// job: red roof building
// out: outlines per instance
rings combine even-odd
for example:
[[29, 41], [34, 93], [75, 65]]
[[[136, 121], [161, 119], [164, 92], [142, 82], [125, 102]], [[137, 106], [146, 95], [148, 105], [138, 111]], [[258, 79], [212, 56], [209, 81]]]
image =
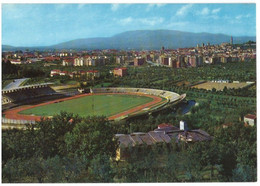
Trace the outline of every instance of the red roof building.
[[74, 58], [67, 58], [63, 60], [62, 65], [65, 66], [73, 66], [74, 62]]
[[243, 116], [246, 118], [255, 120], [256, 119], [256, 115], [250, 114], [245, 115], [247, 116]]
[[253, 126], [256, 125], [256, 117], [257, 119], [256, 115], [250, 114], [248, 114], [244, 116], [244, 119], [245, 125]]
[[113, 72], [114, 76], [118, 76], [122, 77], [126, 75], [127, 75], [127, 68], [123, 67], [121, 68], [115, 68]]
[[158, 129], [166, 128], [170, 128], [174, 126], [166, 123], [163, 123], [158, 125]]
[[62, 71], [58, 70], [54, 69], [56, 70], [51, 70], [50, 75], [52, 77], [56, 75], [60, 75], [60, 72]]
[[60, 57], [46, 56], [48, 57], [44, 57], [44, 60], [48, 62], [58, 60], [60, 60]]
[[82, 70], [78, 72], [80, 73], [79, 74], [83, 75], [87, 74], [87, 71]]
[[100, 72], [97, 70], [91, 70], [87, 71], [87, 76], [90, 77], [96, 78], [100, 77]]
[[68, 72], [66, 71], [61, 71], [60, 74], [62, 76], [68, 75]]

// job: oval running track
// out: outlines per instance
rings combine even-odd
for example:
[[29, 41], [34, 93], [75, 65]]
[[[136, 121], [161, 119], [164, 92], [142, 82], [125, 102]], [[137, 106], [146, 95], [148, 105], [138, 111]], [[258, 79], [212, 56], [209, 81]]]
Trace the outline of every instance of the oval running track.
[[153, 99], [154, 100], [150, 102], [133, 108], [114, 115], [108, 117], [109, 120], [113, 120], [120, 117], [133, 113], [148, 107], [151, 107], [158, 104], [158, 103], [162, 101], [162, 98], [160, 97], [155, 96], [146, 94], [138, 93], [95, 93], [93, 94], [83, 94], [77, 95], [72, 97], [64, 98], [59, 99], [46, 102], [35, 105], [22, 106], [12, 109], [8, 110], [3, 113], [6, 116], [4, 117], [9, 119], [24, 120], [30, 120], [41, 121], [39, 120], [43, 117], [41, 116], [36, 116], [19, 114], [21, 111], [37, 107], [45, 105], [52, 104], [56, 102], [64, 101], [78, 98], [86, 96], [97, 95], [101, 95], [110, 94], [108, 95], [115, 94], [134, 95], [139, 95], [149, 97]]

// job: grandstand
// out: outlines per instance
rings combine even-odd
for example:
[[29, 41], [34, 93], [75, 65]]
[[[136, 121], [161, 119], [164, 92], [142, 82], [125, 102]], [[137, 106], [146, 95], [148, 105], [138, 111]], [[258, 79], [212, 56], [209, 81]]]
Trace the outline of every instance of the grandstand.
[[114, 88], [110, 87], [112, 88], [92, 88], [91, 91], [93, 93], [139, 93], [152, 95], [162, 97], [168, 100], [169, 103], [172, 103], [177, 101], [180, 99], [180, 95], [176, 93], [168, 91], [155, 89], [137, 88]]
[[22, 87], [8, 89], [2, 90], [2, 105], [4, 105], [14, 103], [14, 104], [17, 103], [24, 101], [29, 101], [35, 98], [39, 98], [39, 97], [52, 95], [56, 93], [53, 89], [49, 87], [50, 83], [46, 83], [42, 84], [38, 84], [25, 86], [20, 86]]

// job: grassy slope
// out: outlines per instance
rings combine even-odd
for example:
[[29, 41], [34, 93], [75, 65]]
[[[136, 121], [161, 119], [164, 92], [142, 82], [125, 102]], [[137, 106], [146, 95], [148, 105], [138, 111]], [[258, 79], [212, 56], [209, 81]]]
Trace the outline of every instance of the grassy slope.
[[60, 113], [60, 111], [64, 111], [71, 112], [77, 114], [81, 116], [94, 115], [101, 115], [110, 116], [124, 111], [135, 107], [152, 101], [154, 99], [147, 97], [143, 96], [123, 95], [96, 95], [92, 96], [88, 96], [84, 97], [57, 103], [47, 105], [26, 110], [19, 113], [24, 114], [30, 115], [31, 114], [42, 116], [51, 116]]

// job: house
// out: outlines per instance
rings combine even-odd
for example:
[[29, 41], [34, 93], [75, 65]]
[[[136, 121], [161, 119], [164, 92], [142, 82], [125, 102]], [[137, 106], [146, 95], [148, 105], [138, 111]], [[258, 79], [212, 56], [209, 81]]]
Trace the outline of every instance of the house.
[[170, 124], [163, 123], [163, 124], [158, 125], [158, 128], [153, 131], [151, 131], [147, 133], [140, 132], [136, 132], [131, 134], [116, 134], [115, 137], [118, 140], [119, 146], [116, 153], [116, 160], [124, 160], [128, 157], [130, 156], [128, 149], [130, 147], [132, 147], [144, 145], [152, 145], [158, 143], [170, 143], [173, 141], [176, 143], [182, 142], [189, 143], [195, 142], [208, 141], [212, 140], [212, 137], [206, 132], [202, 130], [198, 129], [192, 130], [188, 130], [188, 128], [186, 122], [182, 121], [180, 121], [180, 128], [174, 126]]
[[127, 75], [127, 68], [123, 67], [121, 68], [115, 68], [113, 71], [114, 76], [118, 76], [122, 77], [126, 75]]
[[161, 123], [163, 124], [159, 124], [157, 129], [153, 130], [156, 132], [160, 132], [161, 131], [165, 132], [166, 130], [166, 132], [174, 130], [179, 130], [179, 128], [167, 123]]
[[46, 56], [45, 58], [44, 56], [44, 61], [50, 62], [55, 61], [59, 61], [60, 59], [60, 57]]
[[134, 59], [134, 66], [140, 66], [144, 64], [145, 62], [145, 58], [137, 57], [135, 58]]
[[244, 121], [246, 125], [252, 126], [256, 125], [256, 117], [257, 119], [256, 115], [250, 114], [248, 114], [244, 116]]
[[171, 58], [167, 57], [162, 57], [161, 60], [161, 64], [164, 65], [169, 66], [170, 64]]
[[175, 68], [179, 68], [180, 66], [179, 60], [178, 62], [176, 59], [171, 59], [170, 64], [169, 62], [169, 67]]
[[87, 57], [89, 58], [85, 59], [86, 63], [86, 66], [95, 66], [96, 64], [96, 60], [91, 58], [92, 57]]
[[90, 78], [99, 78], [100, 76], [100, 72], [96, 70], [91, 70], [87, 71], [87, 77]]
[[117, 64], [121, 64], [124, 63], [125, 59], [124, 60], [124, 56], [117, 56], [116, 58], [116, 62]]
[[74, 73], [70, 73], [72, 72], [68, 73], [68, 74], [72, 79], [74, 77]]
[[158, 129], [172, 128], [173, 128], [173, 125], [165, 123], [160, 124], [158, 125]]
[[62, 76], [68, 75], [68, 72], [66, 71], [61, 71], [59, 75]]
[[198, 64], [197, 60], [198, 62], [198, 57], [196, 56], [191, 56], [189, 59], [189, 63], [191, 67], [197, 67], [197, 62]]
[[79, 57], [74, 59], [74, 61], [73, 65], [76, 66], [95, 66], [96, 64], [96, 60], [89, 56], [87, 57]]
[[62, 71], [58, 70], [51, 70], [50, 75], [50, 77], [52, 77], [56, 75], [60, 75], [60, 72]]
[[80, 76], [84, 76], [87, 75], [87, 71], [81, 70], [77, 72]]
[[64, 59], [62, 62], [62, 65], [65, 66], [73, 66], [74, 62], [74, 58], [66, 58], [68, 59]]
[[24, 64], [24, 61], [22, 61], [19, 59], [14, 59], [10, 60], [11, 65], [12, 64], [19, 65]]
[[82, 57], [80, 58], [75, 58], [74, 61], [73, 66], [84, 66], [83, 58]]

